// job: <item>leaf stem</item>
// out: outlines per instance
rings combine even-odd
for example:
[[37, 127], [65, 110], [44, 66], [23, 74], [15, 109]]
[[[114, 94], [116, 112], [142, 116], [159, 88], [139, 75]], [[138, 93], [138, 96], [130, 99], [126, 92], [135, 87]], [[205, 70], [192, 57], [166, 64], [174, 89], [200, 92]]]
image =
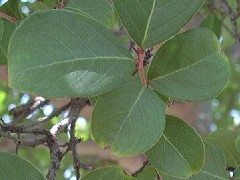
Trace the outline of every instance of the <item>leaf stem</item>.
[[146, 76], [145, 78], [144, 66], [145, 50], [141, 48], [137, 48], [136, 51], [138, 58], [137, 63], [138, 69], [142, 84], [143, 84], [146, 88], [148, 84], [147, 81]]

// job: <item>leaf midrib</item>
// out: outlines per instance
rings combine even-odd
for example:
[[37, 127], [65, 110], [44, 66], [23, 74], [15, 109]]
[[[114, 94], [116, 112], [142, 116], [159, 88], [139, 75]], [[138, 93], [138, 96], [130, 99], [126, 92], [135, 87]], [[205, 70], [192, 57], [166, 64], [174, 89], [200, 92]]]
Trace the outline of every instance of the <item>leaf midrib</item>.
[[92, 57], [82, 58], [78, 58], [70, 59], [58, 62], [55, 62], [50, 64], [38, 66], [35, 66], [31, 68], [25, 69], [25, 71], [36, 69], [40, 69], [45, 68], [56, 65], [59, 65], [67, 63], [73, 63], [81, 61], [97, 60], [114, 60], [118, 61], [123, 60], [128, 60], [132, 61], [134, 60], [130, 58], [120, 57], [109, 57], [105, 56], [107, 57], [101, 56], [103, 57]]
[[172, 75], [176, 73], [178, 73], [182, 71], [187, 70], [187, 69], [192, 67], [196, 65], [207, 61], [213, 57], [217, 55], [219, 55], [219, 53], [217, 52], [207, 57], [200, 61], [198, 61], [195, 63], [189, 65], [185, 67], [179, 69], [175, 71], [169, 73], [162, 76], [159, 76], [155, 78], [151, 79], [151, 81], [154, 81], [166, 78], [168, 76]]
[[228, 180], [224, 178], [211, 173], [203, 170], [201, 172], [210, 176], [217, 178], [221, 180]]
[[187, 161], [183, 156], [175, 147], [170, 141], [164, 133], [162, 134], [164, 135], [162, 135], [167, 142], [177, 153], [183, 160], [186, 164], [188, 167], [190, 171], [192, 171], [191, 167], [189, 163]]
[[156, 0], [153, 0], [153, 2], [150, 14], [149, 15], [145, 30], [143, 39], [141, 45], [143, 46], [146, 40], [148, 32], [150, 26], [150, 22], [151, 22], [154, 11], [156, 4]]
[[122, 129], [125, 125], [127, 121], [129, 118], [129, 117], [131, 114], [136, 105], [139, 101], [139, 100], [141, 97], [145, 89], [146, 88], [142, 88], [133, 104], [130, 109], [120, 128], [119, 129], [115, 139], [112, 144], [113, 147], [115, 143], [116, 144], [118, 138]]

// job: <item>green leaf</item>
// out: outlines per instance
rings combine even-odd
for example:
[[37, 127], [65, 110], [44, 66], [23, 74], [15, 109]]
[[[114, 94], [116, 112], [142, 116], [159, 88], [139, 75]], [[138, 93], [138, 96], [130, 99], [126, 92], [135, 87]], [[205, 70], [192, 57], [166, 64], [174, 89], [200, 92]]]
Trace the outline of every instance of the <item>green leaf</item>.
[[219, 18], [215, 15], [211, 15], [206, 18], [204, 20], [201, 25], [202, 27], [207, 28], [214, 32], [217, 37], [219, 38], [221, 35], [222, 21], [218, 19]]
[[136, 177], [137, 180], [157, 180], [158, 178], [158, 176], [155, 170], [155, 169], [150, 166], [146, 166], [142, 172], [137, 176]]
[[235, 144], [235, 140], [237, 136], [237, 133], [229, 130], [223, 129], [219, 130], [217, 130], [217, 131], [209, 135], [208, 138], [209, 139], [215, 142], [220, 146], [223, 148], [225, 155], [227, 163], [227, 167], [237, 167], [240, 163], [240, 154], [237, 150]]
[[205, 0], [183, 0], [179, 1], [173, 0], [120, 0], [114, 0], [113, 2], [116, 10], [128, 32], [133, 39], [140, 46], [147, 48], [151, 47], [170, 38], [174, 35], [193, 17], [203, 4]]
[[45, 0], [43, 1], [37, 1], [33, 3], [27, 2], [23, 4], [26, 4], [29, 8], [30, 6], [30, 9], [38, 10], [42, 10], [53, 9], [55, 6], [56, 8], [56, 6], [58, 2], [58, 0]]
[[100, 147], [105, 148], [110, 147], [114, 154], [122, 156], [131, 156], [143, 153], [153, 146], [161, 136], [163, 132], [165, 124], [165, 109], [162, 101], [153, 91], [148, 88], [142, 86], [140, 80], [136, 78], [132, 78], [117, 88], [106, 94], [99, 97], [95, 106], [93, 114], [92, 127], [92, 134], [95, 141]]
[[198, 28], [181, 34], [176, 36], [161, 47], [154, 57], [149, 69], [148, 78], [150, 81], [150, 85], [157, 91], [167, 97], [185, 101], [202, 101], [209, 100], [217, 96], [224, 87], [228, 80], [229, 74], [229, 63], [226, 57], [221, 52], [220, 45], [216, 36], [209, 30], [202, 28]]
[[0, 17], [0, 65], [6, 64], [7, 62], [7, 54], [9, 42], [12, 34], [16, 27], [16, 25], [15, 24], [4, 19], [1, 19]]
[[39, 180], [46, 180], [46, 179], [40, 171], [34, 166], [29, 162], [13, 154], [4, 152], [0, 152], [0, 171], [1, 177], [0, 179], [22, 180], [36, 179]]
[[204, 152], [204, 146], [202, 140], [196, 131], [192, 127], [182, 120], [171, 116], [167, 116], [166, 121], [166, 126], [163, 135], [156, 145], [147, 152], [146, 155], [151, 164], [156, 168], [159, 174], [163, 173], [175, 177], [182, 178], [186, 179], [200, 171], [203, 165], [205, 157]]
[[226, 160], [224, 154], [224, 153], [221, 148], [214, 143], [210, 141], [205, 140], [204, 143], [205, 144], [206, 158], [203, 168], [200, 173], [199, 173], [191, 178], [193, 180], [227, 180], [229, 179], [227, 171], [225, 170], [226, 168]]
[[[9, 62], [9, 82], [10, 86], [20, 91], [24, 91], [44, 96], [48, 98], [84, 96], [96, 96], [112, 89], [119, 85], [134, 65], [134, 61], [126, 49], [120, 45], [114, 35], [106, 28], [102, 25], [91, 19], [78, 13], [64, 10], [51, 10], [35, 13], [24, 20], [18, 27], [12, 37], [9, 46], [8, 58]], [[26, 40], [26, 34], [28, 37]]]
[[238, 166], [234, 172], [234, 180], [240, 180], [240, 166]]
[[3, 20], [4, 19], [0, 18], [0, 42], [2, 40], [4, 28], [3, 27]]
[[235, 146], [238, 152], [240, 153], [240, 135], [236, 137], [235, 142]]
[[21, 19], [21, 16], [19, 6], [19, 2], [21, 1], [17, 0], [9, 0], [1, 6], [0, 7], [0, 11], [3, 12], [9, 16], [15, 17], [17, 20]]
[[103, 167], [105, 168], [100, 168], [92, 171], [84, 176], [81, 180], [111, 180], [109, 179], [118, 180], [132, 180], [136, 179], [132, 177], [125, 174], [121, 169], [114, 167]]
[[112, 25], [114, 18], [114, 12], [112, 7], [110, 3], [106, 0], [79, 0], [72, 0], [67, 3], [67, 7], [64, 9], [67, 9], [81, 13], [94, 19], [98, 21], [107, 26], [108, 26]]

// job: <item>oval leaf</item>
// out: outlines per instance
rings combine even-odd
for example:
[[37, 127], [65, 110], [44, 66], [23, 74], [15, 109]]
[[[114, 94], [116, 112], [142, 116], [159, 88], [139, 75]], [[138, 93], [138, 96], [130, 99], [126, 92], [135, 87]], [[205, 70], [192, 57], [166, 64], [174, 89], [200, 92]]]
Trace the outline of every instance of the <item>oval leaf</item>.
[[130, 0], [114, 0], [113, 2], [116, 10], [128, 32], [133, 39], [138, 45], [146, 48], [151, 47], [155, 45], [168, 39], [177, 33], [194, 15], [200, 8], [205, 0], [183, 0], [179, 1], [173, 0]]
[[[36, 13], [25, 19], [18, 27], [12, 37], [9, 46], [8, 59], [9, 57], [9, 80], [10, 86], [21, 91], [25, 91], [44, 96], [48, 98], [84, 96], [95, 96], [106, 92], [120, 84], [123, 78], [128, 74], [134, 63], [134, 61], [126, 49], [120, 45], [112, 33], [102, 25], [91, 19], [78, 13], [62, 10], [50, 10]], [[26, 34], [28, 37], [26, 40]]]
[[1, 177], [0, 179], [12, 180], [16, 179], [23, 180], [35, 179], [40, 180], [46, 180], [46, 179], [40, 171], [34, 166], [29, 162], [13, 154], [4, 152], [0, 152], [0, 171]]
[[95, 106], [93, 114], [92, 129], [92, 134], [95, 141], [98, 144], [103, 148], [110, 147], [115, 155], [130, 156], [142, 153], [146, 151], [156, 143], [161, 136], [164, 129], [165, 121], [165, 109], [162, 101], [153, 91], [148, 88], [142, 86], [140, 80], [135, 77], [112, 91], [99, 97]]
[[165, 96], [175, 99], [186, 101], [202, 101], [209, 100], [217, 96], [224, 87], [228, 80], [229, 74], [229, 63], [226, 57], [222, 55], [220, 45], [216, 36], [209, 30], [202, 28], [191, 30], [182, 34], [178, 35], [171, 40], [164, 44], [156, 54], [150, 66], [148, 76], [151, 86], [157, 91]]
[[205, 156], [204, 153], [204, 146], [202, 140], [196, 131], [192, 127], [182, 120], [171, 116], [167, 116], [166, 121], [166, 126], [163, 135], [156, 145], [147, 152], [146, 155], [151, 164], [156, 168], [159, 174], [164, 173], [175, 177], [184, 178], [189, 178], [193, 174], [195, 174], [200, 171], [203, 165]]
[[146, 166], [140, 174], [136, 176], [136, 180], [156, 180], [158, 179], [158, 175], [155, 170], [155, 169], [150, 166]]
[[64, 9], [67, 9], [81, 13], [90, 17], [108, 26], [112, 24], [113, 23], [114, 15], [113, 9], [110, 3], [106, 0], [72, 0], [68, 2], [66, 8]]
[[205, 146], [206, 158], [203, 168], [200, 173], [199, 173], [191, 178], [193, 180], [227, 180], [229, 179], [228, 174], [226, 170], [226, 161], [223, 150], [218, 146], [214, 143], [210, 141], [205, 140], [204, 142]]
[[235, 140], [237, 136], [237, 134], [236, 132], [224, 129], [220, 129], [215, 132], [210, 134], [208, 137], [208, 139], [212, 140], [212, 141], [217, 143], [223, 150], [226, 158], [227, 163], [227, 167], [235, 167], [239, 165], [240, 163], [240, 153], [236, 148], [235, 144]]
[[[15, 24], [8, 21], [4, 19], [1, 19], [0, 17], [0, 65], [6, 64], [7, 62], [7, 53], [8, 49], [9, 41], [14, 30], [15, 30], [16, 26]], [[1, 35], [2, 33], [2, 37]]]
[[234, 172], [234, 180], [240, 180], [240, 166], [238, 166]]
[[125, 174], [121, 169], [114, 167], [103, 167], [105, 168], [100, 168], [92, 171], [84, 176], [81, 180], [98, 180], [96, 179], [109, 180], [111, 179], [116, 180], [131, 180], [136, 179], [132, 177]]

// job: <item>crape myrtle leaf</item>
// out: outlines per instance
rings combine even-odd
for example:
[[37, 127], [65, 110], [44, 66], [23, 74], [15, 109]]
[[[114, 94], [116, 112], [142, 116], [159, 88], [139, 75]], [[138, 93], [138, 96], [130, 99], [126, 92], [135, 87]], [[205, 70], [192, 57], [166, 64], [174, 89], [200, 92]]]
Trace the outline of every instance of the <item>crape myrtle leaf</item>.
[[240, 163], [240, 151], [239, 153], [235, 145], [235, 140], [237, 136], [237, 134], [236, 132], [224, 129], [220, 129], [216, 131], [210, 134], [209, 133], [208, 139], [209, 139], [217, 143], [223, 150], [224, 151], [227, 163], [227, 167], [237, 167]]
[[150, 166], [146, 166], [140, 174], [136, 176], [136, 179], [139, 180], [158, 180], [158, 176], [154, 168]]
[[34, 166], [29, 162], [13, 154], [4, 152], [0, 152], [0, 172], [1, 176], [0, 179], [11, 180], [24, 180], [33, 179], [42, 180], [46, 180], [46, 179], [42, 173]]
[[182, 0], [180, 1], [172, 0], [114, 0], [113, 3], [116, 10], [122, 22], [126, 28], [128, 32], [134, 41], [140, 46], [147, 48], [151, 47], [172, 37], [193, 17], [203, 4], [205, 0]]
[[219, 18], [215, 15], [211, 15], [207, 17], [203, 20], [203, 21], [201, 25], [201, 27], [207, 28], [214, 32], [217, 37], [219, 38], [221, 35], [221, 33], [222, 21], [218, 19]]
[[101, 148], [111, 148], [114, 154], [121, 156], [131, 156], [143, 153], [152, 147], [162, 135], [165, 125], [165, 110], [164, 105], [159, 96], [150, 89], [142, 86], [139, 78], [130, 78], [129, 80], [110, 92], [99, 97], [95, 105], [92, 123], [92, 134], [95, 141]]
[[174, 177], [186, 179], [199, 172], [203, 165], [205, 157], [203, 141], [196, 131], [188, 124], [182, 120], [172, 116], [166, 116], [166, 126], [163, 134], [159, 141], [150, 150], [145, 153], [152, 166], [156, 168], [159, 174], [163, 173]]
[[120, 169], [116, 167], [105, 167], [103, 168], [99, 168], [92, 171], [86, 174], [81, 180], [111, 180], [109, 179], [116, 180], [133, 180], [136, 178], [127, 175]]
[[204, 165], [201, 171], [196, 175], [191, 178], [191, 180], [228, 180], [229, 178], [228, 173], [226, 170], [226, 161], [223, 150], [217, 144], [212, 142], [208, 140], [204, 140], [206, 157]]
[[66, 7], [64, 8], [67, 9], [81, 13], [94, 19], [98, 21], [107, 26], [108, 26], [112, 25], [114, 18], [114, 12], [112, 6], [108, 1], [109, 0], [72, 0], [68, 2]]
[[176, 36], [161, 47], [152, 60], [148, 74], [148, 78], [153, 89], [167, 97], [174, 99], [186, 101], [204, 101], [209, 100], [217, 96], [224, 87], [228, 80], [230, 68], [228, 60], [221, 52], [221, 48], [217, 38], [210, 30], [203, 28], [198, 28], [186, 32]]
[[20, 91], [24, 91], [44, 96], [48, 98], [67, 97], [85, 97], [96, 96], [106, 92], [119, 85], [129, 72], [134, 65], [134, 61], [126, 49], [120, 45], [115, 37], [107, 28], [93, 20], [79, 13], [63, 10], [47, 10], [49, 11], [38, 12], [31, 15], [22, 22], [17, 28], [10, 41], [8, 54], [9, 68], [9, 85], [14, 88]]
[[20, 5], [19, 3], [21, 2], [18, 0], [9, 0], [1, 6], [0, 7], [0, 11], [3, 12], [9, 16], [16, 18], [17, 20], [21, 19], [20, 8], [19, 9]]
[[[3, 19], [0, 18], [0, 65], [6, 64], [7, 62], [7, 54], [9, 42], [12, 34], [16, 27], [16, 24], [13, 23], [7, 20]], [[1, 35], [2, 33], [2, 37]]]

